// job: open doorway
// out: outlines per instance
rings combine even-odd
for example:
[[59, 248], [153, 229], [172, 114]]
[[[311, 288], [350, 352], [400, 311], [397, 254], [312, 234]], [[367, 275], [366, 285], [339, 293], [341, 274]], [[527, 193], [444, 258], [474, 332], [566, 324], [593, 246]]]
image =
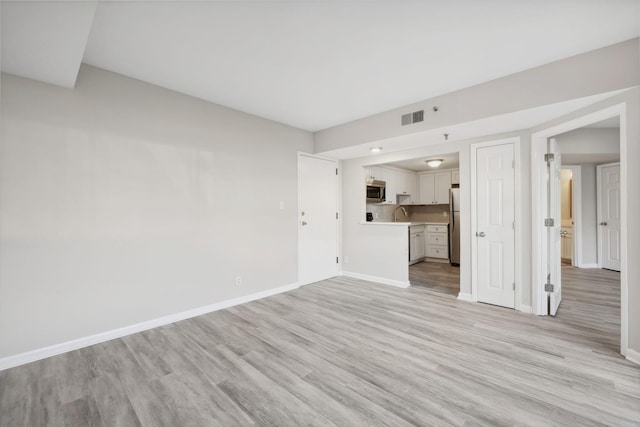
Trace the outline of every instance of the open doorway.
[[[556, 155], [547, 159], [549, 176], [547, 192], [548, 204], [546, 231], [548, 238], [547, 254], [549, 275], [546, 280], [550, 314], [588, 331], [599, 351], [619, 353], [624, 346], [626, 314], [623, 310], [626, 293], [621, 280], [620, 261], [623, 249], [620, 237], [621, 211], [621, 190], [620, 157], [621, 139], [619, 114], [609, 113], [609, 117], [571, 128], [561, 133], [548, 133], [545, 137], [549, 139], [548, 150], [554, 150]], [[614, 262], [618, 260], [618, 268], [605, 269], [609, 264], [604, 263], [603, 250]], [[558, 197], [558, 217], [554, 217], [554, 197]], [[606, 173], [606, 185], [601, 185], [602, 173]], [[555, 311], [551, 296], [557, 292]], [[554, 277], [554, 264], [558, 266], [558, 276]], [[553, 166], [553, 161], [560, 161], [560, 165]], [[554, 241], [560, 242], [554, 249]], [[560, 171], [554, 175], [554, 168]]]
[[[619, 169], [620, 151], [620, 125], [618, 117], [613, 117], [555, 136], [561, 155], [561, 276], [563, 299], [556, 316], [566, 322], [588, 328], [598, 336], [597, 341], [604, 351], [619, 352], [620, 323], [620, 244], [619, 233], [620, 192]], [[579, 224], [580, 232], [576, 232]]]
[[373, 200], [367, 202], [367, 220], [374, 222], [401, 222], [408, 223], [408, 252], [407, 265], [410, 284], [444, 294], [458, 296], [460, 289], [460, 264], [459, 153], [450, 153], [412, 159], [373, 166], [369, 168], [368, 179], [372, 182], [384, 183], [384, 200], [380, 201]]

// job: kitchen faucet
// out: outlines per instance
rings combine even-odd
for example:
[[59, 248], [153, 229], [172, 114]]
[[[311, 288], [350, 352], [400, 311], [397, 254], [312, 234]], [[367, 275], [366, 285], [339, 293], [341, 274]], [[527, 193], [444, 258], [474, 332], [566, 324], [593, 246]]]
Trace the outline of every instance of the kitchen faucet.
[[397, 210], [400, 209], [403, 211], [405, 218], [408, 218], [408, 214], [406, 210], [403, 206], [398, 206], [394, 211], [394, 222], [397, 222]]

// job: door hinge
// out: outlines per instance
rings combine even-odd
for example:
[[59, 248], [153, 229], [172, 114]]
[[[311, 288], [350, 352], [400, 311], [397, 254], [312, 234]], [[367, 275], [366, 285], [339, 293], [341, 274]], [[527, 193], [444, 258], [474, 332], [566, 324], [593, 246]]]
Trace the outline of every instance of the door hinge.
[[339, 217], [339, 215], [337, 211], [336, 213], [336, 219], [340, 218]]
[[336, 263], [339, 263], [339, 259], [340, 258], [336, 257]]
[[336, 175], [338, 175], [338, 168], [336, 168]]
[[548, 274], [547, 276], [547, 280], [544, 286], [545, 290], [545, 292], [554, 292], [554, 286], [551, 282], [551, 274]]
[[556, 159], [554, 153], [545, 153], [544, 157], [544, 161], [548, 164]]
[[515, 230], [515, 222], [512, 222], [512, 229]]
[[515, 169], [515, 160], [512, 160], [512, 168]]
[[513, 287], [512, 288], [515, 292], [515, 285], [516, 285], [514, 281], [513, 283]]
[[546, 218], [544, 222], [544, 225], [547, 227], [553, 227], [555, 223], [553, 218]]

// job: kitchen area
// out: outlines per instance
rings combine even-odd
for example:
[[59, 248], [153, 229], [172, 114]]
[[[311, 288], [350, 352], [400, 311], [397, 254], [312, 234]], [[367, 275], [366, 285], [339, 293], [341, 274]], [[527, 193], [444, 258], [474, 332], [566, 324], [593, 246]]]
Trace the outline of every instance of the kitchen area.
[[459, 293], [460, 279], [459, 267], [460, 263], [459, 161], [457, 152], [432, 158], [421, 158], [366, 167], [366, 221], [370, 223], [395, 224], [406, 224], [408, 229], [408, 256], [409, 280], [412, 286], [423, 286], [437, 292], [455, 295]]

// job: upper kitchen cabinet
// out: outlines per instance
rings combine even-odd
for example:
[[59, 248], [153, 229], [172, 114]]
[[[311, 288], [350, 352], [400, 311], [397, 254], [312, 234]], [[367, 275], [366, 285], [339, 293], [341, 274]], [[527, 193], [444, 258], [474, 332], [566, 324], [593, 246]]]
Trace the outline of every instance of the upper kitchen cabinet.
[[417, 195], [417, 188], [416, 175], [410, 172], [396, 171], [396, 192], [398, 196], [399, 204], [405, 205], [410, 204], [418, 204]]
[[451, 183], [452, 185], [457, 184], [459, 185], [460, 181], [459, 176], [459, 170], [457, 169], [451, 171]]
[[432, 204], [435, 200], [435, 173], [426, 173], [418, 175], [419, 185], [419, 189], [418, 202], [421, 204]]
[[385, 171], [383, 167], [381, 166], [372, 166], [368, 167], [368, 176], [367, 178], [372, 180], [385, 181], [384, 173]]
[[397, 176], [396, 171], [390, 169], [384, 168], [384, 179], [386, 183], [385, 190], [385, 202], [382, 204], [396, 204], [397, 194], [396, 187], [397, 189]]
[[452, 182], [452, 175], [451, 171], [442, 171], [440, 172], [432, 172], [421, 174], [419, 176], [419, 193], [418, 202], [421, 204], [449, 204], [449, 192]]

